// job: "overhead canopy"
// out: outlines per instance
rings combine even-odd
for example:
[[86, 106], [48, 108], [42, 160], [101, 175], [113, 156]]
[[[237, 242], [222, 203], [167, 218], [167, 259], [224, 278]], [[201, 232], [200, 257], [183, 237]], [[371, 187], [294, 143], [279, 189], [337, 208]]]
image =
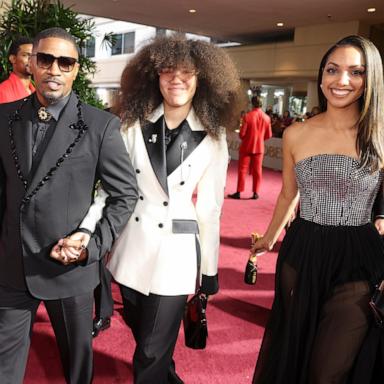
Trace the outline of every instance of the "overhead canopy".
[[[64, 5], [71, 6], [80, 13], [149, 25], [210, 36], [225, 41], [254, 42], [265, 40], [277, 41], [292, 33], [295, 27], [346, 21], [359, 20], [369, 25], [374, 24], [384, 24], [384, 0], [236, 0], [102, 0], [63, 0]], [[376, 7], [376, 12], [368, 13], [366, 9]], [[284, 23], [284, 27], [277, 27], [278, 22]], [[196, 13], [189, 13], [191, 9], [195, 9]]]

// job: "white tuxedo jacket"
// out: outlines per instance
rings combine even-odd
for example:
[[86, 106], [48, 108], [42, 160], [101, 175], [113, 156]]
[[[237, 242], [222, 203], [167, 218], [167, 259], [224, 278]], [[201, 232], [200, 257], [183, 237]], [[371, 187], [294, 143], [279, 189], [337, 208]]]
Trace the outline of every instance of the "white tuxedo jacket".
[[[225, 134], [216, 140], [207, 135], [194, 147], [193, 142], [194, 135], [203, 135], [205, 131], [192, 108], [186, 120], [187, 124], [179, 134], [173, 146], [181, 153], [182, 149], [194, 148], [174, 171], [167, 177], [165, 163], [165, 156], [163, 140], [164, 128], [156, 124], [163, 115], [163, 108], [161, 104], [142, 127], [139, 122], [121, 132], [133, 166], [136, 171], [139, 199], [134, 212], [125, 228], [114, 245], [107, 266], [117, 282], [145, 294], [173, 295], [190, 294], [195, 291], [197, 267], [196, 235], [188, 230], [195, 220], [198, 225], [201, 256], [201, 273], [208, 277], [217, 275], [219, 247], [220, 217], [224, 196], [224, 191], [228, 161], [228, 152]], [[97, 207], [92, 207], [81, 226], [91, 228], [98, 216]], [[102, 210], [102, 198], [96, 201]], [[196, 190], [197, 198], [192, 197]]]

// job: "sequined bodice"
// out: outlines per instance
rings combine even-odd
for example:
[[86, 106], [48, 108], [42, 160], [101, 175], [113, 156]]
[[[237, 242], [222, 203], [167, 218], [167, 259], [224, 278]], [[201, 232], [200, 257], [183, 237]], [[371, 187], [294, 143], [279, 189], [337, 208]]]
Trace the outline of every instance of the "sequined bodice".
[[349, 225], [354, 226], [366, 224], [371, 220], [372, 207], [378, 190], [383, 178], [383, 171], [377, 171], [371, 174], [368, 168], [359, 168], [359, 161], [351, 157], [334, 154], [322, 154], [306, 158], [298, 162], [295, 167], [297, 181], [300, 193], [300, 216], [304, 219], [324, 225]]

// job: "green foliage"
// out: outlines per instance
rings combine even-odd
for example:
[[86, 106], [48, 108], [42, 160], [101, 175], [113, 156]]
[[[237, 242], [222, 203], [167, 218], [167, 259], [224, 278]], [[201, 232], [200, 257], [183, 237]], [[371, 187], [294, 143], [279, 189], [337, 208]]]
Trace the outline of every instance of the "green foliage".
[[[12, 0], [10, 4], [3, 4], [0, 6], [6, 10], [0, 18], [0, 40], [2, 43], [0, 46], [0, 81], [5, 80], [12, 69], [8, 59], [8, 52], [11, 42], [19, 36], [25, 36], [33, 38], [38, 32], [47, 28], [56, 27], [60, 27], [66, 30], [73, 35], [76, 39], [80, 49], [84, 47], [87, 39], [94, 35], [94, 22], [90, 19], [80, 18], [78, 14], [70, 8], [66, 7], [58, 0], [51, 3], [49, 0]], [[76, 92], [83, 101], [92, 105], [102, 108], [103, 106], [101, 101], [97, 96], [95, 91], [90, 85], [89, 76], [92, 76], [96, 70], [96, 66], [94, 62], [88, 58], [80, 55], [80, 68], [78, 76], [73, 87]]]

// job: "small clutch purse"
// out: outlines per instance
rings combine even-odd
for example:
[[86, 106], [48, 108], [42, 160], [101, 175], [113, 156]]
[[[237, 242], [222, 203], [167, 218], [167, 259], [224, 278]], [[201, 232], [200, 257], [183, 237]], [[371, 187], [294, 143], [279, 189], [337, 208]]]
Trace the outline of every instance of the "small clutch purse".
[[[253, 285], [256, 283], [257, 279], [257, 254], [259, 253], [250, 253], [250, 255], [248, 261], [247, 260], [244, 276], [244, 281], [246, 284]], [[258, 233], [252, 233], [251, 236], [252, 247], [254, 245], [257, 240], [261, 237]]]
[[378, 285], [377, 285], [375, 290], [369, 303], [373, 313], [376, 324], [378, 327], [383, 328], [384, 326], [384, 280]]
[[206, 340], [208, 336], [207, 321], [206, 317], [207, 297], [201, 295], [198, 291], [187, 303], [185, 309], [184, 313], [183, 320], [185, 339], [185, 345], [190, 348], [195, 349], [204, 349], [206, 346]]

